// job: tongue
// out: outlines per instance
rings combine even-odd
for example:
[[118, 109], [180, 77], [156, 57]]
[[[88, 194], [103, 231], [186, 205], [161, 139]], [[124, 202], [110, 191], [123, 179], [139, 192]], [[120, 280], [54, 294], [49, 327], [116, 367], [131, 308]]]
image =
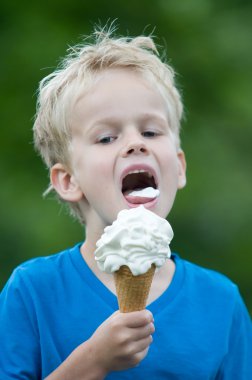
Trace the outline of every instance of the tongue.
[[142, 204], [147, 203], [154, 199], [158, 197], [160, 193], [159, 190], [150, 187], [142, 189], [141, 189], [129, 192], [129, 193], [124, 194], [125, 198], [129, 203], [136, 204]]

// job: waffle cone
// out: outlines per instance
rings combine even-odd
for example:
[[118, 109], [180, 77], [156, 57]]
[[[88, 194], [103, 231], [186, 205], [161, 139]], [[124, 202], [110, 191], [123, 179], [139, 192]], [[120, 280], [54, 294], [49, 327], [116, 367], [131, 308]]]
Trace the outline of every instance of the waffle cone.
[[134, 277], [128, 266], [122, 265], [119, 270], [114, 273], [114, 276], [118, 300], [119, 308], [121, 312], [128, 312], [137, 311], [145, 309], [152, 281], [155, 271], [155, 265], [152, 265], [150, 269], [145, 273]]

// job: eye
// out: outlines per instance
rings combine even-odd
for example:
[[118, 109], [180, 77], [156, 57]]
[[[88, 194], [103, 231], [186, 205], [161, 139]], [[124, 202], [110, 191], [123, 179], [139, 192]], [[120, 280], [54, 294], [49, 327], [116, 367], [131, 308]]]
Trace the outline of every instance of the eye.
[[157, 132], [149, 130], [148, 132], [148, 130], [143, 132], [142, 131], [142, 136], [149, 138], [157, 136], [158, 134]]
[[116, 141], [116, 137], [114, 136], [105, 136], [101, 137], [96, 141], [100, 144], [108, 144], [114, 141], [115, 139]]

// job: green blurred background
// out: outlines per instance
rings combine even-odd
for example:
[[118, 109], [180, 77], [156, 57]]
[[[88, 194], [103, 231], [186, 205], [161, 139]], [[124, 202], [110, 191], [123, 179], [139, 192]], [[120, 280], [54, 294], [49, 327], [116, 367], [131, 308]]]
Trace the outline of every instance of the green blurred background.
[[48, 176], [44, 165], [34, 152], [32, 144], [32, 121], [35, 110], [36, 92], [39, 81], [53, 70], [69, 45], [79, 43], [81, 35], [90, 33], [97, 22], [103, 24], [117, 18], [119, 26], [118, 33], [136, 35], [153, 31], [159, 44], [165, 46], [169, 64], [173, 65], [177, 73], [177, 82], [183, 94], [186, 118], [183, 123], [182, 140], [188, 163], [188, 183], [186, 188], [179, 193], [173, 210], [169, 217], [175, 232], [175, 236], [172, 247], [185, 258], [223, 273], [237, 283], [251, 313], [252, 309], [251, 249], [252, 243], [251, 180], [252, 94], [252, 1], [236, 0], [221, 1], [213, 0], [196, 0], [186, 1], [170, 0], [101, 1], [55, 0], [39, 2], [2, 0], [0, 6], [0, 44], [1, 48], [0, 71], [1, 136], [0, 143], [1, 204], [0, 225], [0, 289], [4, 284], [15, 266], [31, 257], [50, 254], [65, 248], [84, 238], [82, 228], [68, 216], [58, 203], [51, 199], [43, 200], [41, 195], [47, 186]]

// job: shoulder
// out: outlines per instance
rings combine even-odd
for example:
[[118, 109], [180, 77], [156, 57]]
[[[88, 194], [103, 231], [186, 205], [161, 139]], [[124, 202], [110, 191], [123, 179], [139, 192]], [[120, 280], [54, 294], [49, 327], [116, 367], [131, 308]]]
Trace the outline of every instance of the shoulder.
[[77, 245], [72, 248], [66, 249], [58, 253], [46, 256], [34, 258], [24, 262], [15, 268], [10, 278], [6, 285], [8, 287], [16, 288], [20, 290], [26, 287], [38, 287], [42, 284], [47, 286], [47, 287], [52, 285], [58, 277], [62, 275], [66, 270], [70, 268], [71, 258], [71, 254], [75, 252], [78, 249], [79, 245]]
[[201, 324], [203, 320], [211, 326], [221, 326], [222, 330], [233, 331], [232, 327], [238, 324], [244, 326], [243, 330], [251, 333], [251, 320], [246, 306], [240, 293], [238, 286], [225, 275], [214, 270], [208, 269], [180, 258], [175, 254], [174, 259], [176, 264], [182, 274], [181, 287], [178, 295], [180, 302], [179, 304], [181, 309], [194, 310], [191, 318]]
[[215, 302], [226, 300], [234, 305], [240, 296], [239, 290], [237, 285], [229, 278], [225, 275], [221, 273], [214, 270], [203, 267], [196, 264], [188, 261], [181, 258], [177, 255], [175, 255], [175, 262], [179, 265], [183, 267], [184, 273], [184, 278], [185, 284], [188, 290], [192, 294], [199, 294], [203, 297], [208, 298], [212, 300], [215, 299]]

